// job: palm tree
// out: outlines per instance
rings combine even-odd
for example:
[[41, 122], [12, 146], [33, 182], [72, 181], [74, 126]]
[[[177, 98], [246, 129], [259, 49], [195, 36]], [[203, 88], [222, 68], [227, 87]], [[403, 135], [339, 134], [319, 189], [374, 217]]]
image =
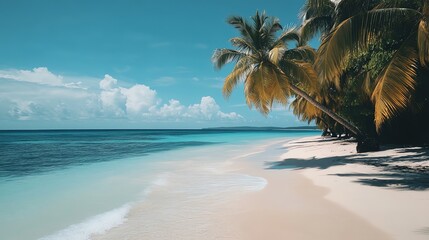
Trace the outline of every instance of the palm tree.
[[323, 40], [329, 33], [335, 27], [344, 20], [361, 12], [367, 11], [375, 7], [377, 1], [371, 0], [341, 0], [336, 4], [330, 0], [307, 0], [301, 10], [300, 15], [302, 19], [301, 34], [303, 39], [307, 41], [320, 34], [320, 39]]
[[240, 81], [244, 81], [245, 88], [244, 91], [247, 103], [250, 108], [254, 107], [264, 114], [268, 114], [274, 102], [286, 105], [289, 98], [293, 95], [301, 97], [352, 132], [359, 140], [364, 138], [363, 133], [356, 127], [318, 102], [300, 88], [300, 86], [311, 87], [317, 88], [317, 75], [309, 61], [314, 58], [315, 53], [313, 49], [307, 46], [300, 45], [295, 48], [288, 48], [288, 41], [302, 42], [299, 33], [295, 28], [287, 29], [277, 38], [276, 33], [283, 28], [277, 18], [269, 17], [264, 13], [260, 14], [256, 11], [256, 15], [252, 17], [253, 22], [251, 24], [241, 17], [235, 16], [229, 18], [228, 23], [234, 26], [239, 31], [241, 36], [230, 39], [232, 45], [237, 49], [216, 49], [211, 59], [218, 70], [229, 62], [236, 61], [235, 65], [232, 71], [225, 79], [223, 89], [223, 93], [225, 97], [229, 97], [233, 89]]
[[375, 107], [375, 123], [378, 132], [381, 128], [382, 124], [387, 120], [398, 114], [398, 112], [406, 107], [416, 86], [418, 68], [425, 67], [429, 64], [429, 0], [415, 1], [416, 8], [404, 8], [401, 1], [382, 1], [371, 10], [354, 15], [345, 19], [335, 26], [323, 40], [319, 49], [316, 67], [322, 80], [332, 82], [339, 86], [339, 78], [344, 71], [351, 57], [363, 51], [367, 51], [369, 47], [386, 39], [386, 37], [394, 39], [399, 43], [392, 57], [378, 76], [374, 79], [368, 79], [371, 86], [371, 98]]

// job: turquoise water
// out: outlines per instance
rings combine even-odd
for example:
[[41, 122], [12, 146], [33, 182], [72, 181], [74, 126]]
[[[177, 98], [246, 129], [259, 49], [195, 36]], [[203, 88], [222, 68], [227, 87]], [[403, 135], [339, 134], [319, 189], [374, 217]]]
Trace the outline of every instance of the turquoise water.
[[247, 143], [273, 138], [293, 138], [319, 134], [319, 131], [287, 131], [283, 130], [261, 131], [188, 130], [76, 130], [72, 131], [0, 131], [0, 239], [88, 239], [92, 233], [100, 233], [123, 223], [132, 203], [136, 201], [144, 201], [145, 196], [154, 185], [162, 185], [167, 171], [162, 163], [187, 160], [180, 157], [181, 152], [198, 150], [200, 155], [205, 148], [224, 145], [229, 146], [235, 145], [240, 148]]

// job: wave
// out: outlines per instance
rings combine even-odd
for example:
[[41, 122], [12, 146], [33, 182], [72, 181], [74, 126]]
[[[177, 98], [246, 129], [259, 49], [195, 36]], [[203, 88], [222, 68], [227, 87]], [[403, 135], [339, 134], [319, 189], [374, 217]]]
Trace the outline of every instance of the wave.
[[122, 224], [126, 221], [126, 217], [131, 208], [131, 204], [125, 204], [125, 205], [107, 212], [94, 216], [80, 223], [72, 225], [51, 235], [40, 238], [39, 240], [90, 240], [91, 235], [99, 234], [103, 234], [108, 230], [114, 227], [118, 226]]

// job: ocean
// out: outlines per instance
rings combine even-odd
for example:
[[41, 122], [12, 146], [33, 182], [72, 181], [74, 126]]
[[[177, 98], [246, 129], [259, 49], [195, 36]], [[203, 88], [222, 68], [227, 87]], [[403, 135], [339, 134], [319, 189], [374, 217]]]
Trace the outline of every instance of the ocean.
[[[226, 159], [230, 159], [239, 152], [254, 151], [249, 146], [271, 139], [288, 139], [321, 134], [315, 130], [235, 130], [207, 129], [205, 130], [74, 130], [0, 131], [0, 239], [11, 240], [39, 239], [44, 240], [53, 239], [88, 240], [115, 227], [135, 223], [139, 226], [149, 221], [139, 232], [129, 234], [148, 235], [156, 229], [156, 219], [161, 215], [141, 206], [145, 202], [155, 202], [166, 216], [177, 216], [178, 209], [169, 207], [170, 203], [163, 205], [163, 200], [173, 196], [177, 199], [212, 198], [219, 200], [225, 191], [256, 191], [262, 189], [266, 183], [262, 178], [238, 174], [224, 170], [229, 163]], [[153, 194], [162, 188], [165, 195]]]

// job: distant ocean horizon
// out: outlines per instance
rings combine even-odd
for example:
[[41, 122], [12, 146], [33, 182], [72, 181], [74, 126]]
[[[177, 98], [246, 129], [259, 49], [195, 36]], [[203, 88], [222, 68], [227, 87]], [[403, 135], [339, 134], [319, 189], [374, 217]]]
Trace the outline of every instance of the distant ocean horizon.
[[[213, 128], [211, 129], [131, 129], [30, 130], [0, 130], [0, 213], [0, 239], [89, 239], [91, 234], [103, 232], [124, 222], [133, 202], [141, 201], [154, 185], [162, 183], [172, 170], [166, 166], [183, 161], [187, 158], [205, 154], [210, 149], [240, 149], [247, 144], [276, 138], [289, 139], [320, 134], [320, 130], [308, 129], [297, 130], [280, 128], [240, 129]], [[257, 180], [247, 177], [236, 178], [224, 184], [242, 181], [244, 185], [252, 183], [259, 184]]]

